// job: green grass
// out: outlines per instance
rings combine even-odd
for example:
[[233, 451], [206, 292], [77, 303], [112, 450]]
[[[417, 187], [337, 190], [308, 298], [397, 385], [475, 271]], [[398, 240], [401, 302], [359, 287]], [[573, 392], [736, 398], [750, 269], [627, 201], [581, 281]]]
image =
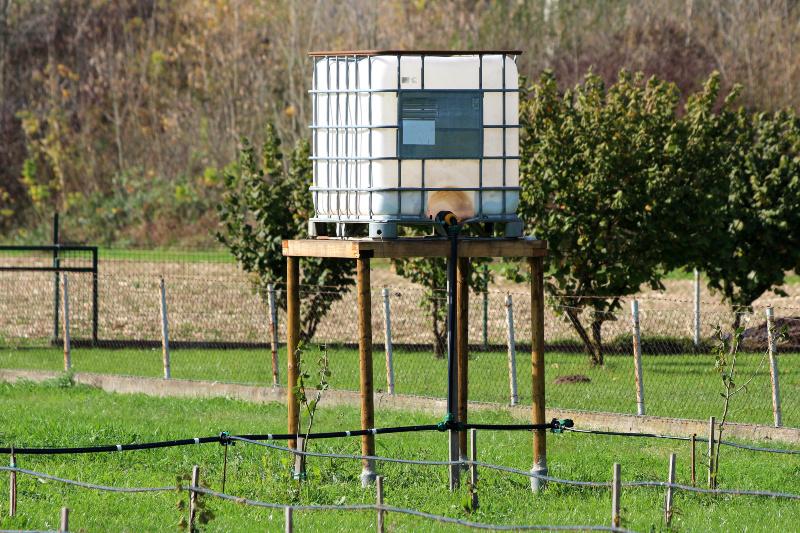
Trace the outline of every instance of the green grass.
[[120, 260], [129, 261], [199, 263], [203, 262], [222, 263], [235, 263], [235, 259], [228, 250], [196, 250], [164, 249], [142, 249], [108, 248], [103, 247], [99, 249], [98, 253], [100, 260]]
[[[624, 355], [607, 356], [604, 367], [590, 367], [586, 355], [554, 352], [546, 352], [547, 405], [551, 407], [630, 413], [637, 412], [632, 357]], [[714, 356], [709, 354], [681, 354], [677, 355], [644, 355], [643, 362], [646, 412], [651, 415], [703, 419], [721, 414], [721, 379], [713, 370]], [[266, 350], [212, 350], [178, 349], [171, 353], [172, 377], [177, 378], [263, 384], [272, 383], [270, 352]], [[161, 349], [138, 350], [134, 349], [106, 350], [85, 348], [72, 350], [73, 368], [78, 371], [157, 377], [162, 375]], [[730, 417], [731, 421], [768, 424], [772, 422], [771, 393], [767, 362], [761, 354], [741, 353], [738, 360], [739, 383], [754, 375], [746, 390], [732, 401]], [[396, 349], [394, 353], [395, 389], [396, 393], [440, 397], [446, 394], [446, 360], [434, 358], [430, 352]], [[509, 399], [507, 355], [500, 352], [472, 352], [469, 370], [471, 400], [506, 403]], [[796, 397], [800, 382], [800, 354], [780, 354], [779, 359], [784, 425], [800, 427], [800, 398]], [[57, 348], [25, 348], [0, 350], [0, 368], [17, 368], [59, 370], [63, 368], [63, 353]], [[359, 383], [358, 352], [353, 349], [332, 346], [329, 350], [332, 388], [357, 390]], [[520, 351], [517, 355], [517, 370], [520, 401], [526, 404], [530, 401], [530, 356]], [[377, 392], [386, 389], [385, 357], [381, 351], [373, 354], [374, 385]], [[592, 382], [573, 384], [554, 384], [557, 376], [585, 374]], [[307, 349], [308, 370], [314, 372], [317, 346]], [[286, 360], [285, 351], [281, 349], [279, 367], [281, 379], [285, 379]]]
[[[45, 385], [0, 384], [0, 412], [4, 413], [0, 436], [3, 446], [65, 446], [138, 442], [215, 434], [224, 430], [236, 433], [282, 431], [285, 426], [285, 407], [280, 404], [257, 405], [226, 399], [195, 400], [111, 394], [83, 386], [63, 387], [64, 380]], [[551, 484], [541, 495], [531, 495], [528, 478], [481, 469], [479, 485], [480, 509], [468, 514], [461, 506], [466, 492], [448, 493], [446, 469], [442, 467], [381, 464], [378, 471], [385, 476], [385, 499], [388, 504], [489, 523], [516, 524], [609, 524], [610, 492]], [[20, 475], [17, 518], [0, 515], [0, 528], [56, 528], [59, 507], [71, 508], [70, 524], [75, 531], [174, 531], [185, 514], [186, 495], [172, 492], [153, 494], [113, 494], [82, 489]], [[349, 504], [374, 502], [374, 492], [359, 485], [360, 464], [351, 460], [309, 459], [309, 480], [298, 492], [289, 477], [290, 463], [283, 453], [241, 443], [229, 449], [226, 492], [264, 501], [306, 504]], [[88, 482], [121, 486], [168, 486], [189, 475], [193, 464], [201, 465], [201, 483], [217, 491], [221, 486], [223, 448], [215, 444], [157, 450], [70, 456], [19, 456], [21, 467]], [[624, 481], [665, 479], [669, 453], [678, 453], [677, 482], [690, 483], [688, 443], [566, 433], [547, 436], [550, 474], [567, 479], [609, 481], [613, 462], [620, 462]], [[800, 523], [800, 506], [789, 500], [696, 495], [678, 491], [675, 500], [674, 529], [686, 531], [772, 531]], [[721, 462], [720, 487], [758, 489], [800, 493], [800, 457], [758, 454], [725, 447]], [[283, 531], [283, 513], [205, 498], [215, 516], [202, 531]], [[528, 470], [532, 463], [529, 433], [480, 431], [478, 437], [480, 460]], [[639, 531], [664, 530], [662, 522], [663, 489], [631, 488], [622, 490], [623, 526]], [[377, 437], [377, 453], [384, 456], [441, 460], [446, 458], [446, 436], [438, 433], [415, 433]], [[294, 517], [297, 531], [370, 531], [375, 529], [374, 512], [300, 513]], [[327, 408], [322, 400], [316, 430], [359, 428], [359, 413], [353, 408]], [[457, 531], [455, 527], [438, 525], [421, 519], [389, 515], [388, 531]], [[435, 418], [415, 413], [379, 410], [376, 415], [378, 425], [429, 423]], [[359, 453], [359, 439], [315, 440], [310, 447], [315, 451]], [[503, 412], [480, 413], [483, 421], [512, 422]], [[7, 502], [8, 483], [0, 483], [0, 501]], [[699, 479], [705, 475], [698, 461]]]

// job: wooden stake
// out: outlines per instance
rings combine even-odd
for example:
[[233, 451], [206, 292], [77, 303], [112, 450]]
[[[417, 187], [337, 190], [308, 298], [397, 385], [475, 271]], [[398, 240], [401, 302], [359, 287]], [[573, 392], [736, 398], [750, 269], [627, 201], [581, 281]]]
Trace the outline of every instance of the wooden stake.
[[[361, 406], [361, 429], [370, 429], [374, 427], [373, 369], [372, 348], [371, 311], [370, 258], [358, 258], [357, 263], [357, 280], [359, 327], [360, 392]], [[364, 459], [362, 463], [361, 481], [364, 488], [375, 480], [375, 469], [374, 460]], [[375, 456], [374, 434], [362, 435], [362, 456]]]
[[621, 523], [620, 510], [621, 477], [621, 469], [619, 463], [614, 463], [613, 467], [612, 490], [612, 499], [611, 522], [612, 527], [619, 528]]
[[71, 369], [71, 353], [70, 330], [69, 298], [68, 277], [65, 272], [62, 276], [62, 310], [63, 318], [62, 322], [63, 326], [64, 367], [64, 372], [69, 372]]
[[715, 417], [711, 416], [709, 420], [708, 454], [709, 458], [708, 475], [708, 488], [714, 489], [716, 485], [715, 479], [716, 475], [714, 461], [715, 439], [714, 435], [715, 429]]
[[[531, 274], [531, 331], [532, 335], [531, 350], [532, 386], [532, 424], [545, 424], [545, 367], [544, 344], [544, 322], [543, 259], [539, 257], [528, 258]], [[534, 461], [532, 472], [537, 474], [546, 475], [548, 471], [546, 453], [546, 430], [533, 430], [533, 455]], [[534, 492], [538, 491], [544, 487], [546, 483], [539, 478], [531, 477], [531, 487]]]
[[[295, 454], [294, 471], [293, 475], [294, 479], [299, 480], [304, 480], [306, 476], [306, 456], [302, 454], [298, 453]], [[305, 442], [305, 438], [301, 436], [297, 437], [297, 451], [304, 451]]]
[[[376, 476], [375, 480], [376, 484], [376, 502], [377, 506], [382, 506], [384, 502], [383, 485], [383, 476]], [[385, 514], [383, 510], [379, 509], [377, 513], [377, 533], [384, 533], [385, 529], [384, 521], [385, 517]]]
[[[11, 471], [9, 481], [9, 516], [12, 517], [16, 515], [17, 503], [17, 479], [16, 472]], [[10, 456], [10, 468], [16, 468], [15, 453], [12, 448]]]
[[637, 414], [641, 416], [645, 414], [644, 393], [644, 389], [641, 357], [642, 359], [640, 333], [639, 310], [638, 300], [634, 299], [631, 303], [632, 315], [633, 337], [634, 366], [635, 372], [635, 379], [637, 402]]
[[696, 483], [696, 434], [692, 434], [691, 439], [691, 481], [693, 487]]
[[477, 487], [478, 477], [477, 465], [475, 464], [477, 460], [477, 456], [476, 429], [472, 428], [470, 431], [470, 482], [471, 504], [472, 510], [476, 510], [479, 504]]
[[195, 487], [199, 487], [199, 466], [195, 465], [192, 470], [191, 486], [190, 491], [189, 529], [190, 533], [196, 531], [195, 525], [198, 512], [198, 500], [199, 494], [192, 489]]
[[[293, 390], [297, 386], [298, 376], [298, 353], [300, 326], [299, 268], [299, 257], [286, 257], [287, 265], [287, 381], [288, 433], [296, 435], [298, 431], [299, 417], [299, 406]], [[287, 447], [296, 448], [296, 439], [290, 439]]]
[[285, 533], [293, 533], [293, 507], [285, 507]]
[[513, 311], [513, 303], [511, 294], [507, 294], [505, 302], [506, 310], [507, 340], [508, 366], [508, 370], [510, 393], [510, 404], [513, 406], [518, 404], [518, 394], [516, 370], [516, 358], [515, 341]]
[[163, 369], [164, 379], [171, 379], [171, 374], [169, 339], [168, 314], [166, 298], [166, 288], [163, 276], [160, 280], [160, 303], [161, 325], [162, 349]]
[[[468, 375], [469, 353], [468, 333], [469, 315], [469, 290], [470, 262], [469, 258], [458, 258], [456, 277], [456, 292], [457, 356], [458, 422], [467, 423], [468, 419]], [[467, 435], [465, 431], [459, 431], [459, 458], [464, 460], [467, 456]]]
[[62, 507], [61, 511], [60, 520], [60, 524], [59, 533], [67, 533], [69, 530], [69, 509], [66, 507]]
[[772, 393], [773, 415], [775, 427], [782, 427], [782, 422], [781, 401], [780, 396], [779, 379], [778, 362], [775, 347], [774, 324], [774, 312], [772, 307], [767, 307], [766, 311], [767, 321], [768, 347], [770, 366], [770, 374]]
[[384, 287], [382, 291], [384, 306], [385, 344], [386, 372], [386, 376], [387, 392], [391, 395], [395, 394], [394, 372], [393, 365], [393, 349], [392, 342], [391, 321], [390, 298], [389, 289]]
[[[673, 488], [669, 485], [666, 490], [665, 503], [665, 522], [668, 527], [670, 525], [672, 516], [673, 496]], [[675, 483], [676, 454], [670, 454], [668, 476], [667, 483], [671, 485]]]
[[268, 293], [269, 319], [271, 342], [271, 357], [272, 363], [273, 385], [276, 388], [279, 384], [278, 345], [278, 334], [277, 311], [277, 307], [275, 290], [273, 284], [268, 284]]

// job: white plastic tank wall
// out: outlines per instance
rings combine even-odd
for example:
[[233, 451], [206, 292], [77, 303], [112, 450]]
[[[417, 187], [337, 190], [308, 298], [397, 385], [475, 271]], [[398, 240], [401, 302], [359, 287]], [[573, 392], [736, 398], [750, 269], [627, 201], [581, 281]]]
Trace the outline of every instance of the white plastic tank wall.
[[[429, 222], [439, 211], [453, 211], [461, 221], [505, 222], [513, 226], [512, 233], [522, 230], [515, 213], [519, 196], [519, 114], [518, 72], [515, 61], [517, 52], [492, 52], [445, 54], [422, 52], [322, 52], [312, 54], [314, 61], [312, 97], [312, 153], [314, 180], [312, 188], [316, 213], [312, 222], [370, 223], [370, 236], [396, 236], [396, 224]], [[402, 156], [400, 145], [412, 136], [411, 127], [419, 122], [399, 121], [400, 95], [432, 94], [437, 90], [480, 96], [481, 142], [480, 152], [469, 157], [427, 158]], [[424, 129], [414, 133], [423, 145], [442, 141], [445, 130]], [[436, 115], [437, 109], [419, 109], [421, 113]]]

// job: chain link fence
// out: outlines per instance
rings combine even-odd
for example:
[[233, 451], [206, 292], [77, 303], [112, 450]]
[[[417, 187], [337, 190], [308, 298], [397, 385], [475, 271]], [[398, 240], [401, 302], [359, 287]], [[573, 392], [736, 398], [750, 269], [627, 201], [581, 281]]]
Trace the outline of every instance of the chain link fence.
[[[166, 316], [171, 377], [265, 385], [285, 383], [285, 287], [275, 287], [275, 309], [278, 343], [273, 361], [270, 305], [241, 272], [230, 276], [198, 276], [166, 271], [155, 274], [99, 273], [98, 342], [92, 343], [92, 273], [68, 273], [69, 327], [72, 369], [80, 371], [156, 377], [163, 377], [162, 316]], [[692, 300], [652, 298], [638, 300], [638, 316], [643, 404], [646, 415], [701, 419], [721, 413], [724, 388], [713, 350], [717, 328], [730, 332], [737, 315], [725, 306], [701, 302], [699, 318]], [[635, 376], [635, 322], [628, 298], [616, 312], [599, 314], [584, 310], [577, 315], [584, 326], [601, 320], [603, 365], [593, 364], [575, 327], [567, 320], [567, 308], [552, 300], [545, 308], [547, 406], [560, 408], [637, 414], [637, 392]], [[372, 288], [372, 319], [375, 391], [440, 398], [446, 395], [446, 359], [436, 350], [437, 338], [424, 290], [411, 286]], [[470, 368], [470, 400], [502, 404], [530, 402], [530, 293], [493, 291], [469, 296]], [[743, 388], [731, 401], [729, 421], [770, 424], [775, 421], [770, 370], [773, 362], [780, 382], [782, 425], [800, 427], [800, 399], [797, 392], [800, 381], [800, 308], [774, 308], [774, 329], [788, 328], [790, 341], [768, 352], [765, 309], [739, 313], [739, 322], [746, 328], [744, 341], [737, 357], [737, 386]], [[58, 324], [54, 321], [56, 285], [53, 272], [0, 272], [0, 368], [63, 370], [64, 317], [62, 297]], [[314, 379], [321, 345], [327, 350], [331, 373], [330, 384], [334, 389], [357, 390], [359, 385], [357, 300], [355, 290], [340, 294], [327, 287], [301, 287], [301, 300], [316, 294], [333, 302], [306, 343], [302, 363]], [[161, 308], [161, 276], [164, 280], [165, 310]], [[438, 320], [439, 336], [445, 331], [443, 315]], [[391, 332], [386, 332], [386, 308], [390, 315]], [[435, 294], [444, 309], [445, 294]]]

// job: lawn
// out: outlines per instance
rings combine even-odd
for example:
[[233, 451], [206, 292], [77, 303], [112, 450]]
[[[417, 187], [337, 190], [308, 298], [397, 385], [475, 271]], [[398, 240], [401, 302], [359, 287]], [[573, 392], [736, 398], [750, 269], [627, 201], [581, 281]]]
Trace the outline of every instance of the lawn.
[[[632, 357], [623, 355], [608, 356], [604, 367], [591, 367], [583, 354], [546, 352], [547, 405], [551, 407], [630, 413], [637, 412]], [[721, 413], [721, 381], [714, 369], [714, 356], [707, 354], [680, 354], [676, 355], [644, 355], [643, 362], [646, 413], [651, 415], [704, 419]], [[254, 384], [272, 384], [271, 357], [268, 350], [214, 350], [176, 349], [170, 354], [173, 378], [213, 380]], [[768, 363], [762, 354], [742, 353], [739, 357], [739, 383], [743, 384], [750, 376], [754, 376], [747, 389], [733, 399], [729, 419], [733, 421], [768, 424], [772, 423], [772, 405]], [[72, 350], [73, 369], [79, 371], [157, 377], [162, 376], [161, 349], [131, 349], [109, 350], [83, 348]], [[430, 352], [396, 349], [394, 353], [395, 393], [442, 397], [446, 394], [446, 360], [434, 358]], [[472, 352], [469, 369], [470, 400], [509, 403], [507, 354], [501, 352]], [[781, 354], [779, 360], [784, 425], [800, 427], [800, 399], [797, 394], [800, 384], [800, 354]], [[0, 350], [0, 368], [17, 368], [59, 370], [63, 368], [63, 353], [57, 348], [20, 348]], [[356, 391], [359, 383], [358, 354], [354, 349], [331, 346], [328, 351], [332, 375], [330, 381], [333, 388]], [[530, 355], [521, 351], [516, 358], [520, 402], [530, 402]], [[386, 390], [385, 356], [382, 351], [373, 353], [374, 382], [376, 391]], [[555, 384], [556, 377], [579, 374], [589, 377], [590, 383]], [[316, 366], [318, 346], [309, 346], [305, 356], [307, 369], [313, 373]], [[281, 350], [279, 368], [281, 379], [285, 379], [285, 351]]]
[[[4, 413], [0, 436], [3, 446], [66, 446], [137, 442], [218, 434], [222, 430], [233, 434], [277, 430], [285, 426], [285, 407], [280, 404], [258, 405], [223, 399], [194, 400], [111, 394], [83, 386], [71, 386], [63, 380], [47, 384], [0, 384], [0, 412]], [[481, 469], [479, 485], [480, 509], [470, 514], [462, 508], [465, 490], [452, 494], [446, 490], [447, 474], [444, 467], [380, 464], [379, 471], [385, 478], [385, 497], [387, 504], [488, 523], [515, 524], [609, 524], [609, 491], [551, 484], [541, 495], [531, 495], [528, 478]], [[175, 531], [185, 511], [185, 493], [117, 494], [92, 491], [20, 475], [17, 518], [0, 515], [0, 528], [55, 528], [60, 506], [71, 508], [71, 525], [74, 531]], [[347, 460], [309, 459], [309, 479], [298, 492], [289, 476], [290, 462], [283, 453], [241, 443], [229, 449], [226, 492], [264, 501], [305, 504], [349, 504], [374, 502], [374, 492], [359, 485], [360, 464]], [[215, 490], [221, 490], [223, 448], [215, 444], [144, 451], [70, 456], [20, 456], [18, 466], [82, 481], [121, 486], [170, 486], [199, 464], [203, 484]], [[669, 453], [678, 453], [677, 482], [690, 483], [688, 443], [567, 433], [547, 436], [551, 474], [562, 478], [608, 481], [614, 462], [621, 462], [623, 481], [665, 479]], [[678, 491], [673, 526], [679, 530], [712, 531], [774, 531], [777, 525], [800, 524], [800, 507], [796, 501], [741, 497], [697, 495]], [[727, 448], [723, 449], [720, 486], [800, 493], [800, 456], [760, 454]], [[214, 516], [202, 531], [283, 531], [283, 512], [254, 508], [218, 500], [205, 499]], [[525, 469], [532, 465], [529, 433], [480, 431], [478, 438], [480, 460]], [[627, 488], [622, 491], [623, 526], [639, 531], [662, 530], [663, 489]], [[377, 453], [384, 456], [444, 460], [447, 437], [436, 432], [377, 436]], [[297, 513], [294, 521], [297, 531], [374, 531], [374, 512]], [[359, 412], [351, 408], [327, 408], [322, 401], [316, 428], [321, 430], [359, 427]], [[453, 527], [404, 516], [389, 515], [388, 531], [456, 531]], [[433, 422], [429, 415], [379, 410], [376, 422], [382, 426]], [[359, 439], [313, 441], [312, 451], [359, 453]], [[487, 421], [512, 422], [507, 413], [485, 413]], [[0, 483], [0, 501], [7, 502], [8, 483]], [[705, 475], [698, 462], [700, 480]]]

